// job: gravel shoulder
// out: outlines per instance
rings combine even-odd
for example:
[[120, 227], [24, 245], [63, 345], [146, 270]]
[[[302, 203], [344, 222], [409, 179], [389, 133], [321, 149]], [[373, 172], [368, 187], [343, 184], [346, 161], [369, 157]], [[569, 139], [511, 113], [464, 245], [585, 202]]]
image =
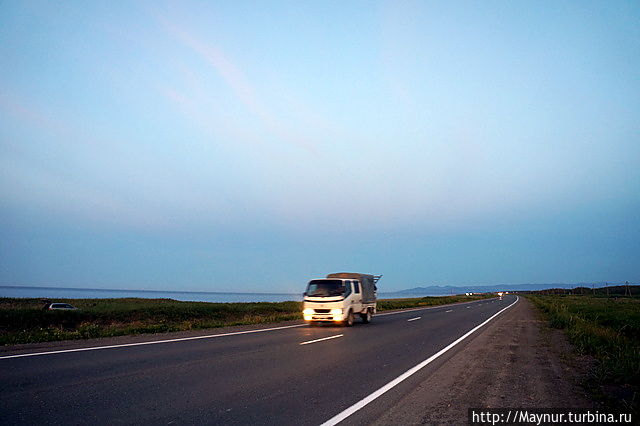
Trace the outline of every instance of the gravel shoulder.
[[531, 303], [520, 297], [520, 302], [493, 321], [445, 363], [374, 423], [378, 425], [399, 424], [467, 424], [467, 408], [595, 408], [596, 404], [578, 384], [579, 379], [586, 373], [584, 363], [572, 363], [570, 354], [571, 348], [561, 331], [548, 329]]

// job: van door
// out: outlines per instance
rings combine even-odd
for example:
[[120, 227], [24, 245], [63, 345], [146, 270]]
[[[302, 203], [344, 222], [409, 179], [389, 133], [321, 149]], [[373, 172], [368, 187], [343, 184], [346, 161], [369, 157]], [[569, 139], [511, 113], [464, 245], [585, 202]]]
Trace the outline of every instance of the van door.
[[362, 312], [362, 291], [361, 286], [359, 281], [351, 281], [353, 290], [354, 293], [352, 301], [352, 308], [354, 313], [358, 313]]

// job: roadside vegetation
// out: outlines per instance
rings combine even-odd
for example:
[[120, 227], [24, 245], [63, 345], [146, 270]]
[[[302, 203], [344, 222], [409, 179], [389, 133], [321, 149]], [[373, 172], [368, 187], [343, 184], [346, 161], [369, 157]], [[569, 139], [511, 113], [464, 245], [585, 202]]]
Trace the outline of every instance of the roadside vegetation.
[[[120, 298], [114, 299], [59, 299], [54, 302], [69, 303], [79, 309], [74, 311], [57, 311], [43, 310], [44, 303], [42, 299], [11, 298], [0, 298], [0, 345], [119, 336], [126, 335], [193, 330], [239, 325], [257, 324], [302, 319], [302, 303], [293, 301], [286, 302], [230, 303], [188, 302], [167, 299]], [[453, 296], [404, 299], [383, 299], [378, 301], [379, 310], [388, 310], [440, 305], [491, 297], [491, 295], [478, 295], [474, 296]]]
[[48, 311], [42, 309], [44, 303], [39, 299], [0, 298], [0, 344], [10, 344], [105, 337], [135, 334], [168, 332], [283, 321], [301, 319], [301, 303], [297, 302], [224, 303], [186, 302], [169, 299], [119, 298], [117, 299], [62, 299], [55, 302], [69, 303], [79, 309], [75, 311]]
[[591, 294], [573, 295], [526, 295], [535, 304], [549, 321], [551, 327], [563, 329], [571, 342], [579, 353], [593, 356], [598, 363], [585, 385], [596, 397], [603, 399], [614, 408], [629, 409], [638, 414], [640, 379], [640, 296], [619, 296], [608, 297], [602, 292], [592, 292], [589, 288]]

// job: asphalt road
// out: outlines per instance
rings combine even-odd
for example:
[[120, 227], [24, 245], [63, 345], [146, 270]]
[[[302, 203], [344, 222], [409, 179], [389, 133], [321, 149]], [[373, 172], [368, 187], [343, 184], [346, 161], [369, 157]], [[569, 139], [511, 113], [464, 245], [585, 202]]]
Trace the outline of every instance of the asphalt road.
[[[76, 352], [69, 352], [14, 358], [0, 358], [0, 424], [185, 424], [202, 423], [232, 425], [247, 424], [272, 424], [319, 425], [340, 414], [435, 354], [515, 301], [517, 297], [509, 295], [502, 300], [494, 299], [427, 309], [378, 314], [369, 325], [357, 322], [352, 328], [332, 326], [311, 327], [304, 325], [257, 333], [233, 334], [220, 337]], [[480, 331], [476, 332], [371, 402], [345, 418], [341, 424], [365, 424], [375, 420], [438, 368], [446, 368], [447, 359], [460, 350]]]

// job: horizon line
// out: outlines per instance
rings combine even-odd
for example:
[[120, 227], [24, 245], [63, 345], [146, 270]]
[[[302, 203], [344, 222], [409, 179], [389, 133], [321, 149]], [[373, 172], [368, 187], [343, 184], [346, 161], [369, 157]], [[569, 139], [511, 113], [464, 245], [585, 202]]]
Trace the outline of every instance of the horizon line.
[[[216, 291], [178, 290], [159, 290], [137, 289], [119, 289], [97, 288], [66, 287], [44, 286], [16, 285], [8, 285], [0, 284], [0, 288], [27, 289], [42, 289], [92, 291], [121, 292], [133, 292], [148, 293], [152, 292], [171, 293], [229, 294], [258, 294], [271, 295], [275, 294], [286, 295], [298, 294], [298, 292], [291, 293], [287, 292], [253, 292], [221, 291]], [[543, 286], [562, 285], [566, 286], [570, 285], [579, 286], [583, 284], [625, 285], [625, 283], [598, 281], [596, 282], [562, 283], [531, 283], [509, 284], [476, 284], [454, 285], [432, 285], [420, 286], [391, 291], [382, 291], [379, 293], [399, 293], [417, 289], [433, 287], [442, 288], [486, 287], [536, 285]], [[639, 284], [629, 282], [629, 285], [637, 285]]]

